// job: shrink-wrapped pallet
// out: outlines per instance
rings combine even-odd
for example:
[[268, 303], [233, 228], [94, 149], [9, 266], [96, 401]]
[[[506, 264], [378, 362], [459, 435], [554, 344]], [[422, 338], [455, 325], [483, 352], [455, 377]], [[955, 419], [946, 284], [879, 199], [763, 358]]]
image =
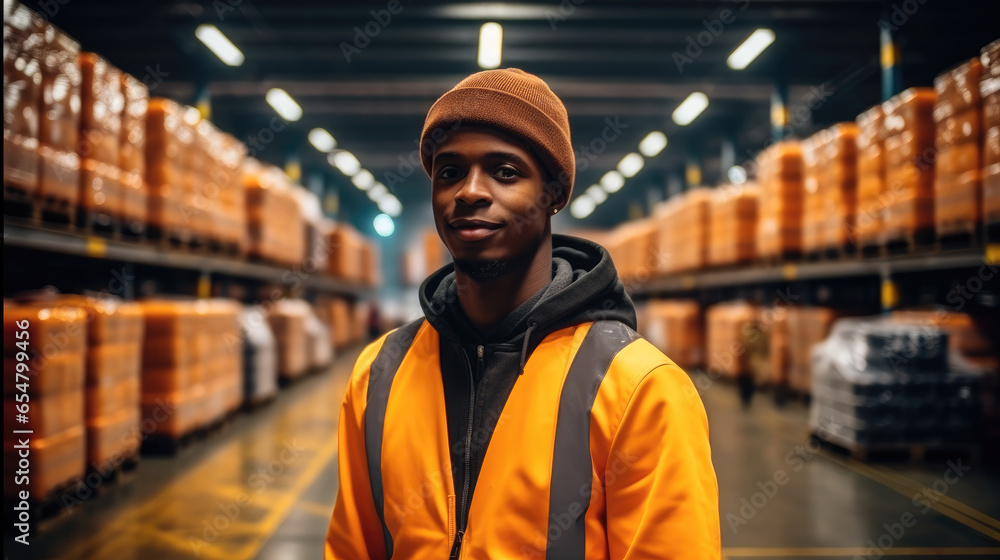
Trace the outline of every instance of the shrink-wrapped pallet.
[[711, 197], [708, 258], [708, 264], [715, 266], [745, 263], [754, 260], [756, 247], [755, 236], [757, 224], [757, 212], [760, 192], [757, 184], [721, 186]]
[[763, 151], [758, 157], [758, 181], [761, 189], [758, 210], [758, 222], [756, 251], [759, 258], [778, 258], [796, 255], [802, 251], [802, 220], [804, 183], [803, 168], [803, 153], [801, 143], [796, 141], [783, 141], [774, 144]]
[[937, 151], [934, 184], [934, 211], [936, 232], [939, 237], [958, 235], [973, 235], [978, 229], [982, 214], [980, 206], [983, 162], [981, 158], [982, 140], [982, 110], [979, 84], [983, 72], [982, 65], [978, 59], [971, 59], [953, 69], [938, 76], [935, 80], [936, 101], [933, 114], [936, 126], [935, 147]]
[[704, 330], [700, 303], [694, 300], [658, 300], [649, 302], [644, 311], [643, 330], [641, 334], [675, 363], [682, 368], [689, 369], [700, 367], [704, 362]]
[[757, 306], [741, 301], [733, 301], [713, 305], [707, 309], [705, 321], [706, 327], [706, 363], [709, 370], [724, 377], [733, 378], [749, 374], [745, 333], [751, 327], [759, 312]]
[[288, 381], [296, 379], [304, 375], [309, 370], [309, 348], [306, 327], [306, 323], [311, 314], [309, 304], [303, 300], [293, 300], [285, 299], [275, 303], [270, 310], [268, 320], [277, 342], [278, 356], [278, 372], [279, 378]]
[[862, 248], [882, 245], [884, 236], [885, 214], [889, 202], [886, 191], [885, 139], [884, 114], [880, 104], [859, 115], [856, 120], [859, 130], [856, 142], [858, 152], [857, 201], [854, 228], [850, 240]]
[[80, 132], [81, 84], [82, 79], [79, 61], [80, 48], [78, 43], [50, 24], [44, 24], [44, 50], [39, 60], [42, 76], [40, 101], [39, 154], [39, 197], [46, 209], [64, 215], [72, 220], [80, 195], [80, 159], [77, 153]]
[[[50, 295], [19, 303], [4, 301], [4, 424], [20, 430], [32, 430], [28, 445], [31, 462], [31, 474], [24, 486], [15, 484], [15, 476], [6, 477], [4, 483], [5, 495], [14, 496], [18, 490], [28, 490], [34, 500], [43, 501], [85, 474], [86, 449], [84, 425], [84, 389], [87, 328], [85, 311], [78, 307], [63, 305]], [[18, 437], [25, 437], [8, 430], [4, 438], [4, 463], [15, 466], [19, 458]], [[28, 395], [27, 405], [20, 395]]]
[[244, 343], [243, 361], [244, 365], [243, 386], [245, 403], [253, 405], [266, 401], [276, 396], [278, 386], [278, 358], [277, 343], [267, 319], [266, 311], [263, 306], [247, 306], [240, 315], [240, 327]]
[[926, 242], [933, 227], [934, 198], [933, 193], [935, 150], [934, 145], [935, 129], [932, 113], [937, 96], [932, 88], [910, 88], [883, 103], [886, 159], [886, 186], [888, 203], [885, 214], [885, 242], [911, 245]]

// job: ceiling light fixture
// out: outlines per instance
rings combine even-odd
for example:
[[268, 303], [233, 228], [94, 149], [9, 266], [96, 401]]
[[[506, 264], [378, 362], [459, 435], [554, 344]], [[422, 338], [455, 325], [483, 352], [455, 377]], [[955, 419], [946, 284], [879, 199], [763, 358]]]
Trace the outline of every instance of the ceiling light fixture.
[[688, 125], [707, 108], [709, 101], [707, 96], [701, 92], [694, 92], [687, 97], [675, 110], [672, 115], [674, 122], [682, 126]]
[[624, 177], [629, 178], [633, 177], [641, 170], [644, 165], [644, 159], [640, 154], [632, 152], [626, 155], [618, 164], [617, 169]]
[[362, 169], [352, 177], [352, 183], [359, 189], [363, 191], [369, 190], [371, 188], [375, 185], [376, 181], [371, 172], [365, 169]]
[[570, 209], [571, 214], [574, 218], [581, 219], [585, 218], [591, 214], [596, 207], [596, 202], [588, 196], [580, 196], [571, 204]]
[[586, 190], [584, 194], [592, 199], [597, 204], [601, 204], [607, 200], [608, 195], [600, 186], [595, 184], [591, 186]]
[[302, 116], [302, 109], [286, 91], [280, 88], [271, 88], [266, 94], [265, 98], [269, 105], [285, 120], [291, 122], [298, 121]]
[[329, 152], [336, 148], [337, 143], [333, 136], [329, 132], [322, 128], [314, 128], [309, 132], [308, 137], [309, 142], [319, 151], [324, 153]]
[[485, 69], [493, 69], [500, 67], [502, 56], [502, 43], [503, 31], [502, 27], [499, 23], [491, 22], [482, 24], [480, 31], [479, 41], [478, 62], [479, 66]]
[[337, 152], [328, 158], [334, 166], [347, 176], [353, 176], [357, 174], [361, 171], [361, 164], [353, 154], [345, 150]]
[[664, 133], [657, 131], [652, 131], [639, 143], [639, 150], [642, 155], [648, 157], [654, 157], [660, 153], [667, 145], [667, 138]]
[[746, 40], [735, 49], [727, 59], [727, 63], [729, 67], [735, 70], [743, 70], [769, 46], [775, 39], [775, 35], [772, 30], [764, 28], [759, 28], [752, 33]]
[[624, 184], [624, 176], [617, 171], [609, 171], [600, 179], [600, 185], [606, 193], [614, 193], [620, 190]]
[[195, 31], [196, 37], [204, 44], [221, 60], [227, 65], [236, 67], [242, 65], [245, 59], [243, 54], [216, 26], [209, 24], [202, 24], [197, 27]]

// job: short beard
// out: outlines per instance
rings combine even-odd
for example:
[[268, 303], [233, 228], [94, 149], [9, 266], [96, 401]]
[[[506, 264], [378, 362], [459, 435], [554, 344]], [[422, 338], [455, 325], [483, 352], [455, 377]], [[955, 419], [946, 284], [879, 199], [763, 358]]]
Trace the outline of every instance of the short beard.
[[481, 283], [497, 279], [505, 273], [509, 268], [510, 261], [506, 259], [498, 259], [485, 261], [466, 259], [454, 259], [456, 269], [460, 271], [475, 281]]

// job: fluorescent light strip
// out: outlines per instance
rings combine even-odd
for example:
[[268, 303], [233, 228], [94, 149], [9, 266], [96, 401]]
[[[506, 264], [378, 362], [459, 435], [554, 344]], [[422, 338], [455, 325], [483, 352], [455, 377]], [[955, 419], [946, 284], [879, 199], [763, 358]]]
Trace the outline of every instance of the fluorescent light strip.
[[370, 171], [363, 169], [352, 177], [352, 182], [359, 190], [365, 191], [371, 188], [375, 185], [376, 181], [374, 177]]
[[644, 165], [644, 159], [640, 154], [632, 152], [626, 155], [619, 163], [617, 167], [618, 170], [624, 177], [629, 178], [633, 177], [641, 170]]
[[609, 195], [598, 185], [593, 185], [585, 191], [584, 195], [589, 196], [596, 204], [600, 204], [606, 201]]
[[657, 131], [652, 131], [639, 143], [639, 150], [642, 155], [646, 157], [653, 157], [659, 154], [667, 145], [667, 138], [664, 133]]
[[333, 136], [329, 132], [322, 128], [314, 128], [309, 132], [308, 139], [311, 144], [319, 151], [324, 153], [329, 152], [336, 148], [337, 143]]
[[579, 196], [570, 206], [570, 210], [571, 214], [574, 218], [581, 219], [585, 218], [591, 214], [596, 207], [596, 202], [588, 196]]
[[624, 176], [617, 171], [609, 171], [600, 179], [600, 185], [606, 193], [614, 193], [620, 190], [624, 184]]
[[378, 203], [379, 209], [390, 216], [397, 217], [402, 213], [402, 204], [396, 197], [390, 194], [383, 197]]
[[480, 29], [478, 59], [479, 66], [485, 69], [491, 69], [500, 67], [502, 56], [502, 41], [503, 31], [502, 26], [498, 23], [493, 22], [483, 24]]
[[288, 93], [280, 88], [272, 88], [266, 94], [266, 100], [271, 107], [285, 120], [291, 122], [298, 121], [302, 116], [302, 109]]
[[743, 70], [769, 46], [775, 39], [775, 35], [772, 30], [764, 28], [759, 28], [752, 33], [742, 44], [735, 49], [727, 59], [727, 63], [729, 67], [735, 70]]
[[380, 183], [377, 183], [367, 191], [368, 197], [374, 202], [379, 203], [383, 198], [387, 196], [391, 196], [384, 184]]
[[675, 110], [672, 115], [674, 122], [682, 126], [690, 124], [696, 117], [702, 113], [709, 103], [708, 97], [703, 92], [694, 92], [687, 97]]
[[197, 27], [195, 31], [196, 37], [204, 44], [221, 60], [227, 65], [236, 67], [242, 65], [245, 59], [243, 54], [216, 26], [209, 24], [202, 24]]
[[346, 175], [352, 177], [361, 171], [361, 164], [354, 155], [344, 149], [332, 155], [329, 160], [336, 168]]

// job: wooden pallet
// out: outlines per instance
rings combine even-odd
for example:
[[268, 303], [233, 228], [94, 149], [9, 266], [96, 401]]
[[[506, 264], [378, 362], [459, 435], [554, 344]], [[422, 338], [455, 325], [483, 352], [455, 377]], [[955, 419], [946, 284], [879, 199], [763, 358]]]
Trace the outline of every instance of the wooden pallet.
[[885, 245], [885, 250], [888, 255], [892, 255], [913, 254], [934, 247], [935, 240], [934, 233], [932, 228], [925, 228], [912, 232], [902, 233], [898, 232], [888, 236]]
[[984, 236], [985, 240], [989, 243], [1000, 243], [1000, 222], [992, 222], [984, 225]]
[[827, 260], [845, 260], [855, 258], [858, 254], [857, 247], [853, 242], [849, 242], [842, 245], [836, 246], [829, 246], [824, 249], [824, 255]]
[[76, 226], [86, 232], [114, 239], [120, 239], [121, 227], [121, 219], [103, 212], [87, 212], [82, 209], [78, 208], [76, 214]]
[[[83, 487], [83, 477], [75, 477], [53, 489], [47, 495], [40, 497], [31, 496], [27, 501], [27, 510], [30, 518], [28, 522], [31, 527], [32, 531], [36, 530], [38, 523], [70, 514], [80, 502], [75, 496]], [[14, 513], [14, 507], [20, 505], [20, 501], [11, 496], [4, 496], [5, 511]], [[13, 524], [7, 524], [5, 531], [13, 531]]]
[[275, 393], [261, 397], [245, 400], [241, 409], [249, 413], [255, 412], [268, 406], [276, 400], [277, 396], [277, 391]]
[[862, 444], [834, 437], [825, 438], [816, 433], [812, 433], [811, 437], [825, 448], [835, 453], [849, 456], [853, 459], [866, 463], [881, 462], [900, 462], [919, 465], [941, 462], [959, 457], [966, 458], [973, 464], [981, 463], [982, 450], [980, 445], [973, 443], [900, 443]]
[[32, 194], [19, 187], [4, 184], [4, 214], [19, 217], [32, 217], [34, 208], [34, 198]]
[[78, 210], [77, 206], [68, 200], [48, 196], [34, 202], [32, 214], [32, 220], [39, 225], [51, 226], [53, 224], [63, 227], [70, 228], [74, 226], [74, 219], [78, 214]]
[[763, 267], [772, 267], [779, 266], [785, 263], [792, 262], [797, 262], [802, 260], [804, 256], [802, 252], [798, 251], [785, 251], [776, 255], [759, 256], [756, 260], [757, 264]]

